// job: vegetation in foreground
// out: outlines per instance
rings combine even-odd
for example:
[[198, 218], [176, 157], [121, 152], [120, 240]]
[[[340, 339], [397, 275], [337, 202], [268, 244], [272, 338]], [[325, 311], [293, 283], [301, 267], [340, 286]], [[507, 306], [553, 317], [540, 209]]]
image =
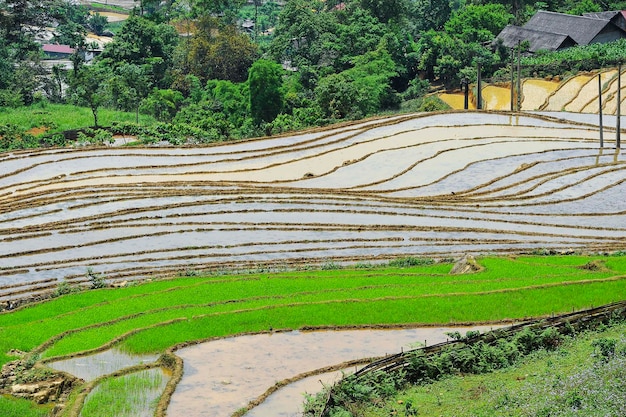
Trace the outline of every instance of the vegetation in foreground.
[[30, 401], [9, 396], [0, 395], [0, 409], [3, 417], [43, 417], [48, 416], [52, 407], [49, 405], [43, 406], [35, 405]]
[[187, 271], [187, 277], [145, 283], [118, 289], [108, 288], [71, 292], [48, 301], [0, 314], [0, 365], [17, 358], [7, 353], [14, 349], [29, 353], [33, 364], [39, 357], [47, 359], [115, 345], [130, 352], [161, 352], [180, 343], [252, 332], [264, 332], [280, 329], [325, 326], [385, 325], [482, 322], [522, 319], [587, 308], [626, 298], [626, 287], [623, 281], [626, 270], [626, 256], [617, 254], [612, 256], [552, 256], [484, 257], [477, 260], [484, 270], [469, 275], [450, 275], [452, 263], [412, 258], [399, 260], [383, 266], [363, 264], [342, 268], [334, 263], [319, 269], [276, 272], [263, 270], [229, 275], [196, 276], [195, 271]]
[[366, 417], [399, 416], [436, 416], [449, 417], [462, 415], [469, 417], [492, 416], [520, 417], [541, 416], [626, 416], [626, 324], [622, 322], [610, 327], [602, 326], [596, 331], [588, 331], [566, 339], [555, 349], [541, 349], [528, 355], [510, 367], [485, 374], [448, 376], [437, 382], [417, 385], [397, 392], [387, 402], [360, 406], [355, 415]]

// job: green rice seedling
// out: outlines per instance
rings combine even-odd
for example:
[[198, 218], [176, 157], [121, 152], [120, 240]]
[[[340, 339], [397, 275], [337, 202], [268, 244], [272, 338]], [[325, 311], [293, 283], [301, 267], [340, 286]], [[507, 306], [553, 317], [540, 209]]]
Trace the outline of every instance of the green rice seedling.
[[166, 383], [162, 370], [158, 368], [112, 378], [107, 378], [96, 387], [87, 397], [81, 413], [81, 417], [132, 417], [153, 416], [156, 404]]

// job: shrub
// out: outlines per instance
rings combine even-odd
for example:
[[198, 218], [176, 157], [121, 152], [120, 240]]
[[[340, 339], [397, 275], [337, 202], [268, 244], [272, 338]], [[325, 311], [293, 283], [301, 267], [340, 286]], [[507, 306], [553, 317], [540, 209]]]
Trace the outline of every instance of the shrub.
[[392, 267], [405, 267], [418, 266], [431, 265], [435, 263], [434, 259], [426, 258], [405, 257], [405, 258], [396, 259], [396, 260], [389, 261], [388, 265]]
[[591, 345], [595, 348], [596, 353], [600, 353], [599, 354], [601, 358], [606, 359], [614, 355], [616, 350], [617, 340], [613, 338], [601, 338], [593, 341]]
[[91, 284], [91, 289], [97, 289], [106, 287], [106, 280], [102, 274], [95, 273], [94, 269], [90, 267], [88, 268], [87, 269], [87, 277], [89, 280]]
[[52, 295], [53, 298], [72, 293], [77, 291], [78, 289], [74, 287], [72, 287], [68, 281], [64, 279], [57, 285], [57, 286], [55, 290]]

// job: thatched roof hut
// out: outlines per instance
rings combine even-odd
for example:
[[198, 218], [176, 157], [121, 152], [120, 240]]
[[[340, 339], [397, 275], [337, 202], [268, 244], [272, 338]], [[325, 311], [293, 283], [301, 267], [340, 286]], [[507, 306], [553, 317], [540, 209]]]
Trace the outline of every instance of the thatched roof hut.
[[579, 45], [587, 45], [593, 43], [604, 43], [617, 40], [626, 36], [625, 32], [610, 21], [597, 18], [585, 17], [545, 11], [538, 11], [523, 27], [526, 29], [536, 30], [569, 35]]
[[548, 50], [553, 51], [567, 48], [576, 45], [576, 42], [569, 36], [565, 34], [560, 34], [528, 29], [511, 25], [507, 25], [500, 33], [497, 39], [502, 41], [503, 45], [510, 48], [516, 47], [519, 42], [528, 41], [530, 45], [528, 51], [535, 52], [539, 50]]
[[587, 45], [593, 43], [608, 43], [626, 37], [626, 15], [622, 12], [607, 12], [591, 14], [587, 16], [578, 16], [545, 11], [538, 11], [523, 27], [511, 26], [505, 27], [497, 37], [497, 40], [502, 42], [506, 47], [514, 47], [520, 42], [526, 41], [530, 42], [530, 51], [547, 50], [553, 51], [577, 45]]

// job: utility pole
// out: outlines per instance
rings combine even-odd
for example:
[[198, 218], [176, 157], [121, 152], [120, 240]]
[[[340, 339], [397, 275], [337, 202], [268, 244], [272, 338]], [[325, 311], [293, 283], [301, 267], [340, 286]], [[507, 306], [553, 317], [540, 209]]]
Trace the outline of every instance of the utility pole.
[[517, 111], [521, 111], [521, 101], [522, 97], [521, 88], [521, 42], [522, 41], [518, 40], [517, 63]]
[[621, 79], [622, 63], [620, 60], [618, 63], [618, 68], [617, 91], [617, 97], [616, 118], [616, 149], [621, 149], [621, 90]]
[[465, 76], [462, 80], [461, 84], [464, 91], [464, 109], [467, 110], [469, 109], [469, 81]]
[[515, 91], [514, 82], [514, 67], [515, 53], [515, 49], [511, 47], [511, 53], [510, 74], [510, 109], [512, 112], [515, 110], [514, 103], [514, 89]]
[[481, 67], [481, 63], [479, 59], [477, 62], [477, 109], [482, 109], [482, 92]]
[[602, 105], [602, 87], [601, 74], [598, 74], [598, 88], [599, 110], [599, 122], [600, 144], [600, 148], [604, 148], [603, 130], [603, 126]]

